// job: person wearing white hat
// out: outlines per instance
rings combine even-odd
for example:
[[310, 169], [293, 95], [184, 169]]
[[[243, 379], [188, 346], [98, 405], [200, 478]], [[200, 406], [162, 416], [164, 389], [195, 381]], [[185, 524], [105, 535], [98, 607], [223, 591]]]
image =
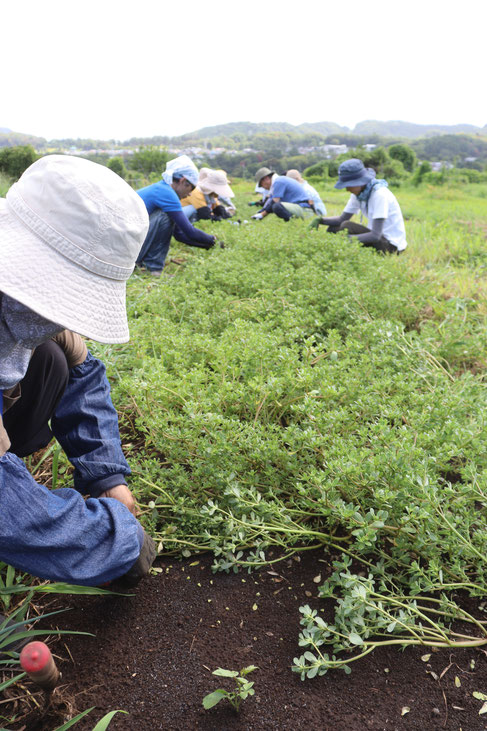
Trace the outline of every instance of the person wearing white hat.
[[230, 201], [234, 194], [228, 182], [226, 172], [222, 170], [215, 170], [203, 167], [200, 171], [198, 184], [189, 196], [181, 200], [183, 212], [189, 220], [205, 220], [220, 221], [231, 217], [236, 210]]
[[326, 207], [317, 190], [301, 176], [301, 173], [296, 169], [291, 169], [286, 172], [286, 176], [294, 179], [302, 185], [309, 199], [312, 203], [312, 206], [316, 214], [322, 216], [326, 216]]
[[144, 202], [148, 211], [150, 223], [147, 235], [137, 258], [137, 266], [145, 268], [152, 276], [160, 276], [168, 253], [172, 235], [180, 242], [193, 246], [208, 249], [215, 245], [216, 236], [209, 235], [192, 225], [182, 211], [181, 199], [189, 195], [198, 183], [198, 169], [187, 155], [182, 155], [168, 162], [161, 181], [138, 190], [137, 192]]
[[[129, 339], [125, 302], [126, 281], [131, 274], [148, 226], [148, 215], [142, 200], [120, 177], [102, 165], [67, 155], [50, 155], [33, 163], [0, 201], [0, 560], [41, 578], [85, 585], [97, 585], [121, 578], [131, 586], [148, 572], [155, 557], [155, 545], [135, 517], [135, 502], [125, 479], [131, 473], [121, 448], [117, 415], [112, 403], [104, 365], [88, 351], [82, 336], [105, 343], [122, 343]], [[33, 480], [22, 458], [46, 446], [54, 434], [74, 467], [74, 488], [49, 489]]]

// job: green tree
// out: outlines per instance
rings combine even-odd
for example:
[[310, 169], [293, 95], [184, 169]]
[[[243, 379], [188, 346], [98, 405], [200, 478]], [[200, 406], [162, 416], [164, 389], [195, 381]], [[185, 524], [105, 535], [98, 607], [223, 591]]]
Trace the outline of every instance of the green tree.
[[134, 153], [130, 161], [130, 169], [135, 170], [142, 173], [145, 177], [149, 177], [151, 173], [156, 173], [161, 174], [169, 157], [167, 150], [151, 146], [141, 148]]
[[388, 153], [391, 158], [400, 161], [408, 172], [413, 172], [416, 165], [416, 155], [413, 149], [407, 145], [403, 144], [396, 144], [388, 148]]
[[123, 179], [126, 179], [127, 174], [127, 170], [123, 160], [120, 156], [116, 156], [109, 159], [107, 163], [107, 167], [109, 168]]
[[412, 179], [413, 184], [417, 186], [423, 181], [424, 176], [432, 171], [432, 165], [427, 161], [423, 161], [416, 169]]
[[31, 144], [26, 146], [7, 147], [0, 150], [0, 172], [4, 173], [11, 178], [17, 180], [27, 168], [39, 158]]

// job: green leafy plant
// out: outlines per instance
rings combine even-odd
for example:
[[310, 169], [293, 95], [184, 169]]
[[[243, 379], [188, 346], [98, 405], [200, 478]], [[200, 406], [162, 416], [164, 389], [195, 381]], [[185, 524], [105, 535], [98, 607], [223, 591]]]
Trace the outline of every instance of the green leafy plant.
[[[108, 713], [101, 719], [97, 723], [93, 729], [93, 731], [106, 731], [116, 713], [121, 713], [127, 714], [127, 712], [122, 710], [115, 710]], [[66, 731], [71, 728], [87, 715], [93, 711], [95, 707], [92, 707], [80, 713], [75, 717], [54, 731]]]
[[203, 705], [205, 709], [209, 709], [218, 704], [221, 700], [226, 699], [238, 714], [242, 702], [247, 698], [255, 693], [253, 688], [254, 682], [247, 680], [247, 675], [257, 669], [257, 666], [251, 665], [244, 668], [239, 671], [235, 671], [218, 668], [213, 671], [213, 675], [228, 678], [233, 678], [236, 682], [233, 690], [229, 691], [220, 688], [206, 695], [203, 699]]

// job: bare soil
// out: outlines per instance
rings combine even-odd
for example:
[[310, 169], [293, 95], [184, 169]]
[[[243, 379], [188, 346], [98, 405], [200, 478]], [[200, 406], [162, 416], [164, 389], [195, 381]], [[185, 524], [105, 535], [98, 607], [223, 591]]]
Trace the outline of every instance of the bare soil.
[[[339, 670], [306, 682], [290, 670], [294, 657], [298, 655], [299, 606], [307, 603], [323, 611], [324, 618], [332, 619], [331, 607], [318, 598], [316, 576], [326, 577], [330, 564], [323, 552], [312, 551], [265, 568], [258, 573], [218, 574], [211, 573], [212, 556], [206, 555], [182, 561], [165, 558], [156, 563], [161, 572], [141, 583], [134, 596], [66, 597], [55, 601], [72, 610], [53, 619], [49, 626], [94, 633], [94, 637], [69, 636], [50, 642], [62, 672], [63, 684], [55, 693], [49, 712], [38, 708], [26, 719], [7, 728], [51, 731], [59, 726], [63, 713], [95, 706], [95, 710], [75, 727], [78, 731], [92, 730], [97, 720], [113, 709], [124, 709], [129, 715], [116, 714], [109, 729], [131, 731], [182, 730], [228, 731], [305, 729], [322, 731], [407, 730], [435, 731], [442, 729], [477, 731], [487, 729], [487, 715], [478, 715], [483, 703], [472, 696], [473, 691], [487, 692], [487, 658], [484, 650], [442, 650], [435, 652], [423, 647], [382, 649], [355, 663], [349, 677]], [[202, 699], [208, 692], [229, 684], [210, 673], [218, 667], [237, 670], [251, 664], [259, 667], [248, 679], [255, 681], [255, 695], [244, 702], [237, 716], [225, 700], [211, 710], [203, 710]], [[480, 602], [470, 602], [469, 610], [475, 609]], [[421, 657], [432, 652], [428, 663]]]

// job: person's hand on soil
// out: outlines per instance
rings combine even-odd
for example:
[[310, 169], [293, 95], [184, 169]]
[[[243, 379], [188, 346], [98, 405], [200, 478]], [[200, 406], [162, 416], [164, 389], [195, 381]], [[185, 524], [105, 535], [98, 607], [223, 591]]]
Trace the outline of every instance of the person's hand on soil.
[[134, 516], [137, 516], [137, 512], [138, 512], [134, 496], [126, 485], [118, 485], [100, 494], [100, 497], [113, 498], [118, 500], [126, 506]]

